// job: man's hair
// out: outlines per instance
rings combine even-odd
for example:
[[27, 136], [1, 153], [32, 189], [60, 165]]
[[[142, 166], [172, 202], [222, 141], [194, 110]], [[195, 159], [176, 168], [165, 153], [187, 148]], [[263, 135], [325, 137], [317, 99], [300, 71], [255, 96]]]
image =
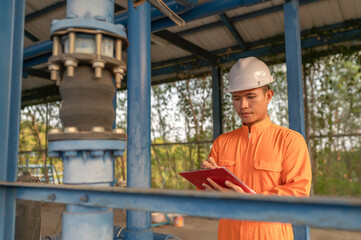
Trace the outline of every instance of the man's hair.
[[270, 91], [270, 87], [267, 83], [267, 85], [263, 86], [262, 87], [263, 92], [266, 93], [269, 89]]

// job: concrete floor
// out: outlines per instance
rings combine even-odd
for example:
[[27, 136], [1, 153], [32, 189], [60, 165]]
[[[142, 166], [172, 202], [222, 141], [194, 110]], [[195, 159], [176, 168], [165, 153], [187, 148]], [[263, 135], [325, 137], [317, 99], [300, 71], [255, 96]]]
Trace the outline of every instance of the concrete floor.
[[[190, 216], [184, 216], [184, 227], [176, 227], [172, 225], [164, 225], [153, 228], [153, 232], [165, 233], [170, 234], [184, 240], [217, 240], [217, 234], [218, 220], [212, 219], [192, 217]], [[42, 236], [59, 233], [61, 230], [61, 219], [62, 213], [65, 207], [64, 205], [56, 204], [43, 204], [41, 212], [41, 230]], [[319, 229], [311, 228], [311, 240], [361, 240], [361, 232], [352, 232], [329, 229]], [[125, 211], [116, 209], [114, 212], [114, 224], [117, 225], [125, 226], [126, 220], [125, 215]]]

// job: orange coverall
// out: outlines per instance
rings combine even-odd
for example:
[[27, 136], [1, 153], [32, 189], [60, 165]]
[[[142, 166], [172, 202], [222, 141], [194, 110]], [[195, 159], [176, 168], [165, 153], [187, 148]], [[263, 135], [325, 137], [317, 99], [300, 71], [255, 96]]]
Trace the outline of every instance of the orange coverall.
[[[269, 116], [266, 119], [252, 126], [250, 133], [248, 127], [244, 125], [240, 128], [228, 133], [223, 134], [214, 141], [209, 157], [213, 157], [218, 166], [222, 166], [226, 167], [241, 180], [251, 188], [258, 194], [271, 195], [304, 196], [309, 196], [312, 176], [309, 156], [307, 147], [303, 136], [297, 132], [277, 125], [271, 122]], [[270, 239], [274, 240], [293, 239], [293, 230], [291, 224], [283, 223], [262, 222], [221, 219], [219, 223], [218, 234], [218, 240], [266, 240]]]

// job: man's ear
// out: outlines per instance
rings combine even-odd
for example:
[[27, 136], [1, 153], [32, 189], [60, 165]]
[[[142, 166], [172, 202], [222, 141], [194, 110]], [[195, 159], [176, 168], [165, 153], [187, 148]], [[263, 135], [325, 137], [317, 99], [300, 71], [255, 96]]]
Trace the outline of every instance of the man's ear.
[[269, 104], [274, 94], [274, 93], [272, 89], [271, 89], [267, 91], [266, 94], [266, 100], [267, 104]]

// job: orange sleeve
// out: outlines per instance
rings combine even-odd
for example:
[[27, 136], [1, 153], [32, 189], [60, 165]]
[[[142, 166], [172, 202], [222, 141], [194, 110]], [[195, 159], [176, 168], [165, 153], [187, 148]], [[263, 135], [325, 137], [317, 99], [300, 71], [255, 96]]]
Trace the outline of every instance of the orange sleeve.
[[276, 187], [271, 190], [263, 192], [260, 194], [269, 195], [275, 195], [294, 196], [305, 197], [310, 195], [311, 184], [312, 176], [311, 165], [308, 151], [306, 143], [304, 139], [301, 134], [295, 133], [291, 133], [287, 142], [285, 149], [284, 157], [282, 165], [283, 169], [281, 175], [282, 180], [282, 184]]

